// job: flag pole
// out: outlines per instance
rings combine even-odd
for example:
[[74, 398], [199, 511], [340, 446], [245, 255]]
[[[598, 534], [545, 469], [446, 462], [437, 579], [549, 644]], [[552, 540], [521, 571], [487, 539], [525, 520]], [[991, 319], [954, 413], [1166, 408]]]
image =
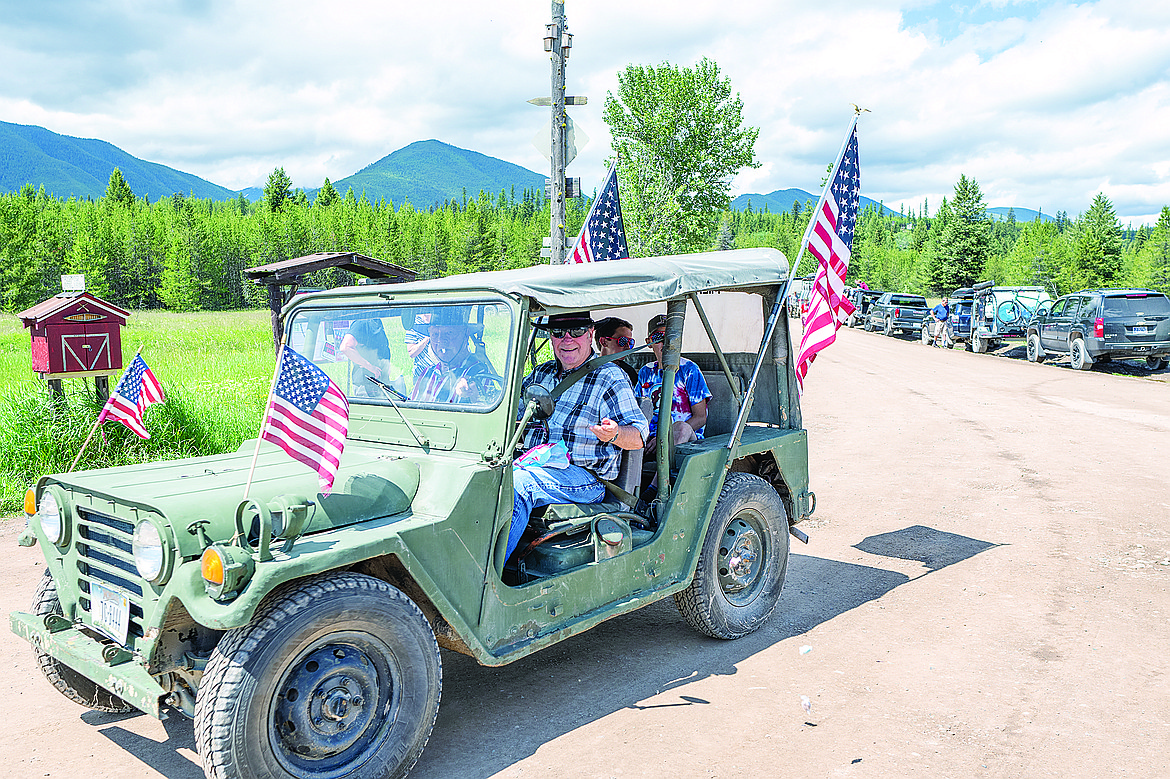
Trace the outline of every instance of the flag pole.
[[[735, 449], [753, 399], [755, 388], [765, 352], [771, 342], [780, 315], [786, 305], [789, 287], [794, 278], [812, 229], [816, 221], [816, 215], [823, 206], [862, 109], [855, 108], [855, 113], [822, 191], [812, 218], [804, 233], [796, 261], [791, 264], [788, 277], [775, 301], [767, 321], [752, 375], [749, 381], [737, 419], [727, 445], [727, 449]], [[729, 458], [728, 468], [732, 462]]]
[[[98, 428], [102, 419], [102, 415], [100, 412], [98, 417], [95, 421], [81, 448], [66, 473], [72, 473], [79, 462], [87, 447]], [[118, 391], [121, 387], [126, 375], [126, 371], [124, 371], [115, 387], [114, 393], [110, 396], [116, 395]], [[136, 359], [138, 357], [142, 349], [141, 343], [135, 354]], [[109, 404], [109, 397], [105, 403]], [[103, 406], [103, 413], [106, 407]]]
[[262, 440], [264, 426], [267, 421], [269, 407], [283, 361], [287, 337], [287, 330], [282, 335], [278, 357], [266, 399], [261, 425], [246, 482], [242, 500], [246, 502], [253, 479]]
[[810, 220], [803, 234], [797, 258], [790, 268], [789, 276], [783, 291], [782, 300], [787, 298], [789, 288], [805, 252], [810, 234], [816, 223], [817, 215], [823, 207], [835, 176], [860, 115], [863, 110], [854, 105], [854, 115], [824, 186]]

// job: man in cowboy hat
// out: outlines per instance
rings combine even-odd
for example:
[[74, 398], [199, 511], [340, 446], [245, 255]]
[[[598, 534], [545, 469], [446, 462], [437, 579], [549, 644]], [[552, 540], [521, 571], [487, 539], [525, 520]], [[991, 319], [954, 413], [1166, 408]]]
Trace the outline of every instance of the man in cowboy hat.
[[470, 350], [470, 328], [468, 324], [469, 310], [464, 306], [444, 306], [433, 309], [429, 326], [430, 349], [437, 360], [419, 378], [411, 394], [411, 400], [426, 402], [449, 403], [493, 403], [502, 389], [499, 377], [482, 352]]
[[[621, 451], [643, 448], [649, 424], [640, 410], [631, 385], [623, 371], [611, 362], [594, 367], [567, 387], [555, 401], [554, 411], [548, 419], [530, 422], [524, 433], [523, 446], [526, 451], [538, 445], [563, 441], [569, 453], [568, 465], [513, 465], [514, 508], [506, 555], [511, 555], [525, 529], [533, 508], [558, 503], [597, 503], [604, 499], [605, 489], [599, 479], [614, 479], [618, 474]], [[564, 379], [596, 355], [592, 343], [594, 323], [589, 312], [552, 315], [545, 324], [536, 325], [549, 334], [555, 358], [538, 366], [523, 382], [523, 390], [536, 383], [551, 391]]]

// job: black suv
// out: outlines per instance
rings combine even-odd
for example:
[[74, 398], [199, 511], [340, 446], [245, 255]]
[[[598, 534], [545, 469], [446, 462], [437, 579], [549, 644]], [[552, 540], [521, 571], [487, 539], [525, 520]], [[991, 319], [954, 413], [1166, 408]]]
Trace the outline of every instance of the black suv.
[[1147, 367], [1153, 370], [1165, 369], [1170, 353], [1170, 300], [1165, 293], [1142, 289], [1138, 290], [1088, 290], [1065, 296], [1040, 306], [1027, 326], [1027, 359], [1040, 363], [1049, 353], [1069, 353], [1073, 369], [1087, 370], [1095, 363], [1108, 362], [1115, 359], [1145, 359]]

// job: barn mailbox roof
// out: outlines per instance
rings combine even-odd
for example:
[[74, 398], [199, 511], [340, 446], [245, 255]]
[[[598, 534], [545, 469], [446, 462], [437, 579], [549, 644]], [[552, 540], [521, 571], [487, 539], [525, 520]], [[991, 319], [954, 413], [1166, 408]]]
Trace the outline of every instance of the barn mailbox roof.
[[318, 253], [280, 261], [247, 269], [243, 272], [249, 280], [259, 284], [273, 284], [282, 285], [295, 283], [301, 276], [322, 269], [338, 267], [362, 276], [377, 278], [385, 278], [395, 281], [412, 281], [417, 275], [416, 271], [394, 264], [352, 252], [345, 253]]
[[17, 314], [26, 328], [37, 327], [72, 308], [76, 308], [103, 312], [108, 316], [118, 320], [120, 324], [125, 325], [130, 313], [85, 291], [69, 291], [60, 293]]

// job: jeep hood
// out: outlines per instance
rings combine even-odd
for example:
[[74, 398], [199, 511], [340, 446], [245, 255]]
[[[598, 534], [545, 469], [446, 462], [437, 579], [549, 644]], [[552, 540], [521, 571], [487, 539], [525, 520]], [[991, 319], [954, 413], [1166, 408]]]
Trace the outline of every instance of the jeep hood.
[[[170, 521], [182, 546], [188, 534], [180, 532], [193, 522], [207, 519], [209, 536], [218, 540], [233, 534], [235, 511], [243, 499], [255, 442], [246, 440], [237, 452], [221, 455], [173, 460], [47, 476], [41, 483], [56, 483], [73, 492], [73, 498], [79, 507], [100, 512], [113, 510], [113, 504], [161, 514]], [[417, 464], [403, 456], [349, 441], [330, 496], [319, 494], [317, 474], [270, 443], [262, 443], [248, 497], [265, 503], [280, 495], [300, 495], [313, 503], [305, 533], [309, 533], [405, 512], [416, 494], [420, 478]]]

